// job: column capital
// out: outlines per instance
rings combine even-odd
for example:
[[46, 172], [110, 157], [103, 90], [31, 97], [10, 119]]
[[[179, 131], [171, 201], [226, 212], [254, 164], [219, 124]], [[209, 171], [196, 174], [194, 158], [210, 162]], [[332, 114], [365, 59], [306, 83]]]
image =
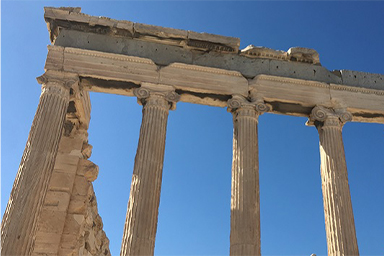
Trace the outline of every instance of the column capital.
[[176, 103], [180, 100], [180, 96], [179, 94], [175, 92], [175, 88], [171, 86], [159, 84], [146, 83], [142, 83], [141, 87], [134, 89], [133, 93], [138, 99], [138, 103], [141, 105], [145, 105], [147, 102], [149, 98], [162, 98], [168, 102], [170, 106], [170, 108], [168, 109], [175, 110], [176, 108]]
[[62, 86], [68, 89], [72, 88], [74, 86], [78, 85], [79, 80], [79, 76], [77, 74], [64, 72], [48, 70], [42, 75], [36, 78], [38, 83], [44, 85], [42, 86], [50, 85], [54, 85], [54, 84]]
[[267, 104], [265, 103], [263, 99], [259, 98], [253, 98], [251, 102], [243, 96], [239, 95], [232, 95], [232, 98], [227, 101], [228, 110], [229, 112], [233, 112], [239, 109], [255, 109], [259, 114], [259, 115], [270, 110], [272, 108]]
[[346, 110], [344, 109], [339, 109], [329, 108], [322, 106], [317, 106], [312, 109], [311, 113], [307, 122], [307, 125], [310, 126], [333, 127], [337, 127], [342, 128], [345, 122], [353, 120], [352, 119], [352, 114]]

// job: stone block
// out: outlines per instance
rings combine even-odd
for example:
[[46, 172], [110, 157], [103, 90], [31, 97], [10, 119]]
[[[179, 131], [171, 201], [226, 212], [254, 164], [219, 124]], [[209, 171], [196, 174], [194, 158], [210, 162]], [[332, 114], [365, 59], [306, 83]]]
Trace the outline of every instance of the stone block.
[[171, 28], [162, 27], [138, 23], [135, 23], [134, 26], [135, 33], [137, 33], [145, 35], [150, 35], [163, 38], [172, 38], [187, 39], [188, 35], [188, 31]]
[[67, 211], [70, 199], [70, 195], [68, 192], [58, 191], [47, 191], [46, 197], [44, 203], [44, 209], [55, 211], [60, 211], [65, 212]]
[[54, 171], [58, 172], [71, 173], [76, 173], [77, 169], [77, 166], [79, 161], [79, 157], [75, 156], [66, 155], [59, 153], [58, 152], [56, 159], [55, 165], [54, 167]]
[[35, 245], [35, 252], [52, 253], [57, 253], [60, 244], [61, 238], [61, 234], [49, 232], [37, 232], [36, 236]]
[[34, 252], [30, 255], [35, 256], [57, 256], [57, 253], [44, 253]]
[[[71, 250], [75, 249], [76, 245], [78, 241], [78, 235], [76, 234], [62, 234], [61, 242], [60, 247], [59, 253], [62, 250], [68, 250], [73, 251]], [[59, 254], [60, 256], [60, 253]]]
[[342, 83], [345, 85], [350, 85], [354, 86], [367, 88], [369, 89], [384, 90], [384, 75], [382, 74], [375, 74], [363, 72], [347, 70], [340, 70], [340, 72], [342, 79]]
[[73, 190], [72, 189], [76, 174], [72, 173], [67, 173], [55, 171], [52, 174], [49, 184], [49, 190], [56, 191], [65, 191], [69, 192]]
[[91, 183], [87, 181], [87, 179], [83, 176], [76, 175], [74, 184], [72, 192], [72, 195], [75, 195], [86, 196], [88, 192], [89, 187]]
[[231, 37], [224, 36], [206, 33], [199, 33], [192, 31], [188, 31], [188, 39], [193, 40], [203, 41], [227, 46], [233, 49], [234, 52], [238, 52], [240, 44], [240, 40], [239, 38]]
[[96, 168], [98, 166], [91, 161], [86, 159], [80, 159], [78, 165], [77, 171], [77, 175], [79, 175], [84, 176], [87, 171], [92, 168]]
[[86, 206], [87, 196], [72, 196], [68, 207], [68, 213], [77, 214], [85, 214], [86, 210]]
[[84, 158], [87, 159], [91, 156], [92, 152], [93, 146], [87, 143], [84, 143], [82, 147], [82, 151], [81, 152]]
[[63, 136], [62, 136], [61, 140], [60, 140], [58, 152], [65, 154], [69, 154], [74, 150], [80, 150], [82, 149], [83, 141], [84, 143], [83, 139], [78, 138], [74, 138]]
[[287, 53], [283, 51], [279, 50], [276, 50], [265, 47], [260, 47], [252, 45], [248, 45], [245, 49], [241, 50], [241, 55], [245, 55], [251, 58], [257, 58], [274, 59], [278, 59], [287, 60]]
[[39, 232], [44, 232], [61, 233], [63, 229], [66, 218], [67, 213], [64, 211], [59, 211], [47, 209], [43, 209], [40, 216], [39, 227]]
[[[179, 63], [175, 63], [160, 69], [160, 82], [164, 84], [175, 84], [176, 89], [181, 89], [187, 91], [201, 93], [208, 93], [224, 95], [240, 94], [241, 95], [248, 96], [248, 82], [239, 72], [205, 67], [194, 65], [188, 65]], [[236, 87], [232, 86], [236, 83]]]
[[[92, 51], [74, 48], [66, 48], [64, 52], [64, 71], [80, 73], [84, 75], [98, 73], [97, 77], [101, 79], [126, 80], [129, 78], [132, 82], [136, 81], [157, 82], [158, 75], [157, 71], [157, 67], [152, 60], [130, 56], [118, 55], [96, 51]], [[96, 41], [98, 37], [97, 35], [91, 35], [87, 34], [87, 39]], [[91, 44], [102, 44], [102, 42], [94, 42]]]
[[119, 29], [128, 30], [132, 36], [133, 33], [133, 29], [134, 23], [130, 21], [123, 20], [119, 20], [117, 23], [116, 27]]
[[84, 220], [84, 215], [80, 214], [68, 214], [66, 219], [65, 221], [65, 225], [63, 230], [63, 234], [69, 234], [78, 235], [82, 224]]
[[317, 51], [313, 49], [300, 47], [291, 47], [287, 52], [291, 61], [297, 61], [309, 63], [314, 64], [320, 64], [319, 55]]
[[74, 249], [70, 248], [60, 248], [58, 254], [60, 256], [65, 256], [76, 255], [76, 251], [75, 253]]
[[45, 69], [54, 70], [61, 70], [63, 67], [64, 48], [57, 46], [59, 47], [48, 46], [48, 54], [47, 59], [45, 65]]

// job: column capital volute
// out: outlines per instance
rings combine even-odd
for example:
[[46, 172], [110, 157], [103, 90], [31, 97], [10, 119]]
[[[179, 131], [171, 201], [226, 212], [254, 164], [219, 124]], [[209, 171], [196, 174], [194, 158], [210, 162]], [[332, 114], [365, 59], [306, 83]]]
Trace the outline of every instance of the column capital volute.
[[176, 103], [180, 100], [180, 96], [179, 94], [175, 92], [175, 88], [171, 86], [159, 84], [145, 83], [141, 83], [141, 87], [134, 89], [133, 93], [137, 97], [138, 101], [139, 104], [143, 105], [147, 102], [150, 97], [160, 97], [165, 99], [169, 103], [171, 111], [176, 109]]
[[311, 126], [332, 127], [337, 127], [341, 128], [344, 124], [345, 123], [349, 121], [352, 121], [352, 114], [345, 109], [338, 108], [338, 109], [334, 108], [330, 108], [318, 105], [313, 108], [307, 122], [307, 125]]
[[49, 70], [42, 75], [36, 78], [36, 79], [38, 83], [44, 85], [42, 86], [55, 85], [59, 85], [64, 87], [65, 88], [69, 89], [74, 87], [78, 85], [79, 81], [79, 77], [78, 74]]
[[250, 102], [248, 99], [241, 95], [232, 95], [232, 98], [227, 101], [228, 111], [232, 112], [238, 109], [245, 108], [253, 108], [260, 114], [261, 114], [270, 110], [272, 108], [267, 104], [266, 104], [262, 98], [252, 98]]

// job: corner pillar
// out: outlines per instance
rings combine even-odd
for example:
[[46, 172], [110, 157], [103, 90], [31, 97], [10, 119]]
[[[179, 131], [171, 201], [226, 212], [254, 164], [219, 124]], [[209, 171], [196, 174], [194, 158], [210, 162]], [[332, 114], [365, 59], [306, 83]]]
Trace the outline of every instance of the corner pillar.
[[233, 140], [232, 186], [231, 187], [231, 220], [230, 243], [230, 255], [261, 255], [260, 226], [260, 208], [259, 185], [258, 135], [258, 116], [264, 112], [269, 110], [269, 107], [261, 100], [250, 102], [243, 97], [235, 95], [228, 102], [228, 111], [232, 112], [234, 129]]
[[38, 219], [40, 215], [44, 199], [47, 193], [49, 182], [51, 178], [61, 136], [66, 113], [68, 107], [71, 87], [78, 83], [78, 76], [60, 72], [48, 71], [36, 80], [42, 84], [42, 91], [38, 107], [32, 125], [27, 142], [17, 174], [5, 212], [3, 218], [1, 226], [2, 231], [1, 238], [1, 255], [30, 255], [33, 251]]
[[148, 84], [144, 84], [134, 91], [139, 103], [143, 105], [143, 115], [138, 146], [135, 161], [128, 206], [120, 256], [137, 255], [154, 255], [154, 251], [160, 196], [165, 145], [167, 121], [169, 109], [175, 109], [175, 103], [179, 100], [179, 96], [172, 87], [168, 86]]
[[352, 120], [352, 115], [346, 111], [330, 109], [318, 106], [312, 110], [308, 124], [316, 126], [319, 134], [320, 144], [321, 170], [322, 189], [324, 208], [325, 223], [327, 239], [328, 255], [359, 255], [350, 193], [348, 181], [348, 176], [342, 137], [342, 127], [345, 122]]

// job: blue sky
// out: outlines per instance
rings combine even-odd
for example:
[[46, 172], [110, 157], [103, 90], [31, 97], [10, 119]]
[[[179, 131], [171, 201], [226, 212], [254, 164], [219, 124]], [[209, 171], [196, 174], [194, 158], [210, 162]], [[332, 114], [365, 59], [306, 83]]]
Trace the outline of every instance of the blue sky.
[[[43, 6], [82, 6], [82, 13], [168, 27], [239, 37], [243, 48], [250, 44], [283, 50], [296, 46], [314, 48], [319, 52], [322, 65], [329, 69], [346, 69], [384, 74], [384, 2], [291, 2], [171, 1], [116, 1], [1, 1], [1, 215], [3, 214], [25, 145], [40, 95], [40, 88], [35, 79], [43, 73], [49, 38], [43, 15]], [[229, 255], [230, 197], [232, 150], [232, 116], [224, 109], [178, 102], [176, 111], [171, 111], [169, 115], [162, 188], [155, 255]], [[323, 255], [327, 254], [319, 165], [318, 135], [315, 128], [305, 126], [305, 118], [266, 114], [259, 118], [260, 188], [261, 204], [261, 246], [263, 255]], [[110, 244], [112, 255], [119, 255], [136, 149], [141, 121], [141, 106], [131, 97], [92, 93], [92, 116], [89, 131], [89, 142], [94, 148], [91, 160], [100, 166], [99, 177], [94, 183], [99, 209]], [[360, 255], [384, 255], [384, 132], [382, 124], [348, 123], [344, 126], [343, 134]]]

